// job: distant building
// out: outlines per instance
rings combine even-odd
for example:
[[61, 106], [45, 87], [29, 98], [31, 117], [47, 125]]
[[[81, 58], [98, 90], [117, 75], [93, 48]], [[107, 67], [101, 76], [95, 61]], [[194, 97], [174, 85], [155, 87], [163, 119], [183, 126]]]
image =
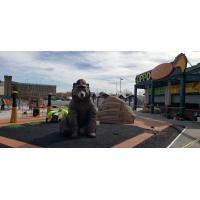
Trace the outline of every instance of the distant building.
[[24, 99], [41, 99], [39, 98], [43, 99], [46, 98], [49, 93], [52, 93], [54, 96], [56, 93], [56, 85], [48, 85], [40, 84], [24, 83], [16, 82], [12, 81], [12, 76], [6, 76], [5, 74], [4, 78], [4, 82], [0, 82], [0, 95], [1, 95], [7, 98], [10, 98], [12, 93], [13, 88], [17, 89], [19, 98]]
[[59, 100], [57, 99], [64, 100], [69, 100], [71, 98], [72, 94], [71, 92], [67, 92], [63, 93], [64, 92], [58, 92], [60, 93], [56, 93], [55, 99]]
[[0, 96], [4, 96], [4, 84], [1, 80], [0, 83]]

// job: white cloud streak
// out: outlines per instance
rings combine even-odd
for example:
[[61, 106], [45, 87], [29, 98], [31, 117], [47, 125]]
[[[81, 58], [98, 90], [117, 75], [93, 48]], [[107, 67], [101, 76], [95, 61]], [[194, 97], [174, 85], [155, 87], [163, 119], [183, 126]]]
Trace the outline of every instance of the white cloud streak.
[[[119, 77], [125, 78], [122, 82], [122, 89], [128, 89], [133, 91], [135, 75], [151, 69], [161, 63], [170, 62], [181, 52], [133, 52], [98, 52], [76, 52], [4, 52], [0, 52], [0, 69], [5, 74], [12, 73], [14, 80], [23, 82], [25, 79], [30, 82], [37, 82], [51, 84], [52, 82], [58, 85], [57, 91], [67, 91], [71, 90], [72, 83], [78, 79], [83, 78], [87, 80], [93, 90], [111, 92], [109, 91], [115, 92], [116, 88], [116, 83], [118, 83], [118, 90], [119, 88]], [[200, 52], [184, 52], [192, 64], [200, 63]]]

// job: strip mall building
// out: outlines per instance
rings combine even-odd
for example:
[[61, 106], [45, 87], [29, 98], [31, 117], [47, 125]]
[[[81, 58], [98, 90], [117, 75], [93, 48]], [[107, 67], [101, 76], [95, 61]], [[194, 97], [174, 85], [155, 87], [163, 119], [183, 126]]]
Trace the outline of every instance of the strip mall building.
[[134, 105], [134, 109], [138, 108], [137, 107], [137, 89], [145, 89], [145, 107], [153, 114], [155, 110], [155, 105], [163, 113], [165, 113], [173, 117], [177, 114], [187, 119], [192, 119], [196, 112], [200, 114], [200, 63], [196, 65], [187, 68], [188, 61], [186, 56], [182, 53], [177, 56], [173, 62], [161, 64], [149, 71], [143, 73], [136, 76], [135, 84]]

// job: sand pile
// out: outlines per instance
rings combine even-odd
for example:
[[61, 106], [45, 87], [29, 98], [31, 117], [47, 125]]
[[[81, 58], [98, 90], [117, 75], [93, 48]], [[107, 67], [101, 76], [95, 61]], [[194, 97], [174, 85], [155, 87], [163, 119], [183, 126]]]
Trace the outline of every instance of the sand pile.
[[97, 117], [100, 122], [100, 123], [119, 124], [127, 124], [134, 123], [135, 117], [135, 115], [131, 107], [129, 106], [122, 100], [117, 97], [113, 96], [110, 96], [106, 98], [105, 99], [102, 103], [99, 108]]

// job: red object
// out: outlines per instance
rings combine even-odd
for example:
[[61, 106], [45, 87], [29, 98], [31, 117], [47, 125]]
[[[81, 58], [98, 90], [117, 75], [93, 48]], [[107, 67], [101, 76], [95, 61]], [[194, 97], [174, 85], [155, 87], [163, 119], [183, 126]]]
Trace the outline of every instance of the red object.
[[151, 78], [154, 80], [159, 80], [165, 78], [170, 75], [173, 71], [174, 68], [172, 64], [170, 63], [164, 63], [162, 64], [161, 64], [155, 67], [151, 72]]

